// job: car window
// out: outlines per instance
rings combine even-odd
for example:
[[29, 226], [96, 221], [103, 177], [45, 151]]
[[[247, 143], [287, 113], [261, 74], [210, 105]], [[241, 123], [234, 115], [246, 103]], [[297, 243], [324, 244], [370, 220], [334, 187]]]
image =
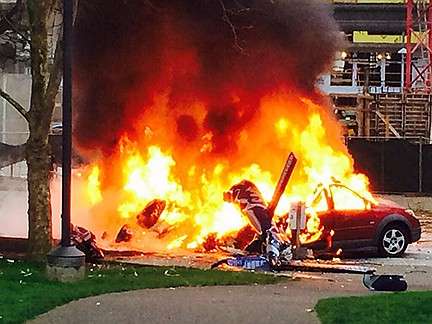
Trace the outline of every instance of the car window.
[[320, 212], [328, 210], [328, 207], [326, 198], [324, 190], [321, 190], [315, 197], [312, 202], [311, 206], [315, 212]]
[[330, 190], [332, 195], [335, 210], [362, 210], [367, 208], [367, 206], [364, 199], [354, 192], [346, 187], [340, 186], [331, 186]]

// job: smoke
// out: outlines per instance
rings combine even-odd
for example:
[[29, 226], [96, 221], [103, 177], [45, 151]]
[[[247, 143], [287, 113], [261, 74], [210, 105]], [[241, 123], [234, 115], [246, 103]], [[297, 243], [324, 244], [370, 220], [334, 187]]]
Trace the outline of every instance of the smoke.
[[313, 93], [316, 79], [329, 65], [341, 41], [340, 34], [329, 5], [317, 0], [190, 0], [186, 1], [170, 0], [147, 1], [137, 0], [95, 0], [88, 3], [80, 3], [74, 34], [74, 142], [81, 153], [88, 152], [109, 155], [125, 131], [130, 136], [148, 130], [160, 138], [163, 133], [167, 146], [175, 143], [177, 149], [201, 148], [203, 135], [211, 133], [211, 154], [232, 154], [238, 149], [235, 139], [239, 137], [243, 129], [260, 117], [260, 100], [267, 94], [282, 86], [303, 93]]

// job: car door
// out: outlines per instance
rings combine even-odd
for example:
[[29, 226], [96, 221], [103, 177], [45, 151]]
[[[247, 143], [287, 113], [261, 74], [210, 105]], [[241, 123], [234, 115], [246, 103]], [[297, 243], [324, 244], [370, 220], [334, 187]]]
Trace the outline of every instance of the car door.
[[332, 211], [334, 222], [334, 230], [333, 241], [353, 241], [357, 240], [365, 242], [373, 238], [376, 220], [376, 216], [370, 211], [370, 203], [359, 195], [345, 186], [333, 185], [330, 189], [331, 197], [333, 201], [333, 207]]
[[323, 229], [323, 233], [320, 240], [326, 242], [328, 237], [334, 228], [334, 216], [330, 205], [332, 205], [328, 191], [326, 188], [322, 188], [318, 190], [310, 204], [311, 208], [315, 214], [319, 219], [319, 227]]

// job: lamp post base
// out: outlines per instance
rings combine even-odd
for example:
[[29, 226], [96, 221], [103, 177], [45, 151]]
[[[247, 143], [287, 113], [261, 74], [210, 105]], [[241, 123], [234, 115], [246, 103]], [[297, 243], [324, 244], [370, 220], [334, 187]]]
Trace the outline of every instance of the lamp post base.
[[47, 269], [46, 273], [49, 280], [65, 282], [79, 281], [85, 278], [85, 254], [79, 250], [74, 246], [69, 246], [65, 247], [59, 246], [50, 251], [47, 255]]

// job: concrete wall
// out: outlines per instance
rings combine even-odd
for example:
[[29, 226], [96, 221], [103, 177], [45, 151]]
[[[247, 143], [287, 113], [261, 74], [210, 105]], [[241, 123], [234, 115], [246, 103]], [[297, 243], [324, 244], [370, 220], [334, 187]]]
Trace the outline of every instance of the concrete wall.
[[27, 184], [26, 180], [21, 178], [5, 177], [0, 176], [0, 237], [20, 237], [25, 238], [27, 237], [28, 227], [27, 213], [28, 203]]
[[[10, 237], [27, 238], [28, 234], [28, 217], [27, 213], [28, 207], [28, 201], [27, 180], [23, 178], [4, 176], [0, 176], [0, 237]], [[51, 199], [53, 215], [52, 220], [54, 238], [61, 238], [61, 233], [61, 178], [56, 178], [51, 184]]]

